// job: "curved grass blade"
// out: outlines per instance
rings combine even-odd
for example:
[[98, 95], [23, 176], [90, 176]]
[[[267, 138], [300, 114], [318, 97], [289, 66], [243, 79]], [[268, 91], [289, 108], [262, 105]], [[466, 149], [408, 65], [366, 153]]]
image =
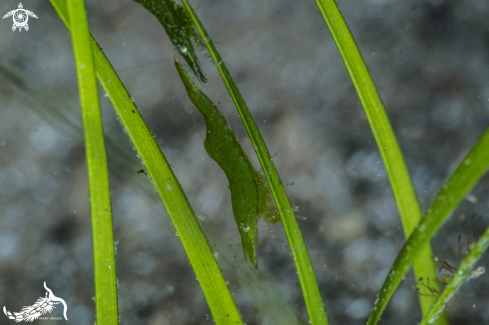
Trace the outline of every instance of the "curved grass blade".
[[308, 253], [290, 203], [277, 171], [262, 137], [238, 89], [218, 52], [209, 36], [187, 0], [182, 0], [182, 4], [186, 9], [212, 58], [228, 90], [242, 120], [252, 143], [270, 188], [281, 217], [285, 232], [290, 246], [302, 289], [311, 324], [328, 324], [317, 282]]
[[489, 128], [487, 128], [466, 156], [450, 178], [446, 182], [421, 220], [411, 235], [402, 248], [389, 272], [388, 276], [382, 286], [367, 324], [373, 325], [377, 323], [389, 300], [409, 269], [415, 258], [438, 230], [444, 222], [477, 182], [482, 177], [489, 167]]
[[101, 324], [119, 324], [118, 309], [115, 255], [108, 173], [101, 114], [99, 103], [96, 77], [89, 30], [84, 0], [69, 0], [68, 5], [68, 11], [72, 27], [71, 35], [79, 88], [86, 152], [90, 198], [93, 244], [95, 287], [96, 321]]
[[439, 317], [444, 311], [448, 303], [463, 283], [471, 278], [476, 278], [485, 272], [485, 268], [481, 267], [474, 269], [475, 264], [477, 263], [489, 245], [489, 226], [485, 232], [478, 241], [478, 242], [473, 245], [471, 253], [464, 259], [448, 284], [431, 309], [423, 319], [420, 325], [426, 325], [435, 323]]
[[[421, 212], [414, 188], [412, 183], [400, 149], [380, 98], [359, 51], [345, 21], [340, 12], [334, 0], [315, 0], [320, 11], [330, 31], [355, 87], [376, 141], [388, 175], [396, 202], [406, 238], [410, 235], [420, 220]], [[431, 260], [432, 252], [429, 243], [422, 250], [414, 264], [415, 278], [425, 277], [436, 278], [436, 270]], [[431, 297], [419, 296], [423, 315], [427, 313], [435, 300]], [[444, 315], [438, 324], [447, 324], [446, 318]]]
[[[211, 249], [199, 224], [172, 170], [134, 103], [114, 70], [96, 42], [92, 36], [91, 43], [94, 57], [97, 76], [99, 81], [108, 95], [120, 120], [127, 132], [145, 168], [167, 211], [179, 237], [194, 271], [200, 284], [216, 324], [225, 325], [243, 324], [239, 312]], [[71, 30], [70, 20], [67, 14], [65, 0], [50, 0], [66, 27]]]

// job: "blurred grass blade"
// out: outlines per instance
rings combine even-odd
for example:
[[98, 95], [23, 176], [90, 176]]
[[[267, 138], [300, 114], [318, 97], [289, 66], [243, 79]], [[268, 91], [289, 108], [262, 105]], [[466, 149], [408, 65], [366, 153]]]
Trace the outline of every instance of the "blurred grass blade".
[[418, 225], [402, 248], [389, 272], [388, 276], [382, 286], [369, 319], [368, 324], [373, 325], [377, 323], [389, 300], [409, 269], [415, 258], [438, 230], [444, 222], [477, 182], [482, 177], [489, 167], [489, 128], [487, 128], [466, 156], [450, 178], [446, 182], [423, 217]]
[[[317, 5], [329, 29], [341, 55], [355, 87], [365, 112], [377, 144], [387, 172], [398, 208], [405, 235], [407, 239], [421, 218], [421, 212], [414, 188], [412, 183], [400, 149], [378, 93], [353, 38], [334, 0], [316, 0]], [[432, 278], [436, 276], [436, 269], [431, 260], [432, 253], [430, 245], [426, 245], [414, 263], [415, 278], [426, 277]], [[423, 316], [427, 313], [434, 302], [432, 297], [419, 296]], [[438, 324], [447, 324], [446, 316], [442, 316]]]
[[69, 18], [72, 23], [72, 39], [78, 82], [85, 142], [89, 185], [92, 226], [95, 286], [96, 322], [100, 324], [119, 324], [118, 309], [115, 255], [109, 185], [104, 139], [93, 56], [91, 46], [91, 41], [86, 14], [84, 0], [69, 0], [68, 5]]
[[209, 36], [187, 0], [182, 0], [182, 3], [186, 9], [211, 56], [229, 92], [243, 122], [257, 155], [273, 195], [282, 220], [285, 231], [289, 242], [304, 296], [311, 324], [328, 324], [326, 315], [315, 276], [309, 256], [294, 214], [282, 183], [265, 144], [251, 115], [241, 95], [223, 61]]
[[465, 281], [479, 276], [485, 272], [485, 269], [482, 267], [474, 269], [475, 264], [477, 263], [489, 245], [489, 226], [485, 232], [478, 241], [478, 242], [473, 245], [471, 253], [464, 259], [450, 281], [429, 312], [424, 318], [420, 324], [423, 325], [433, 324], [444, 311], [448, 303]]
[[[167, 211], [185, 250], [202, 289], [216, 324], [228, 325], [235, 324], [243, 324], [238, 309], [226, 283], [211, 249], [199, 224], [186, 198], [167, 161], [127, 91], [121, 82], [118, 76], [92, 36], [91, 45], [95, 61], [97, 76], [104, 89], [108, 95], [120, 120], [127, 132], [145, 168]], [[64, 0], [50, 0], [66, 27], [71, 30], [70, 22], [66, 9], [66, 4]]]

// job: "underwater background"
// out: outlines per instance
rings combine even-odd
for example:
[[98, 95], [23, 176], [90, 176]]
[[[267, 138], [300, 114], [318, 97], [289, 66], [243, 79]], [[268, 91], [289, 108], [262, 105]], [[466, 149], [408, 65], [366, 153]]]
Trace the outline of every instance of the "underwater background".
[[[328, 30], [314, 1], [269, 0], [265, 1], [192, 1], [197, 12], [232, 74], [264, 138], [283, 182], [294, 186], [286, 187], [291, 203], [299, 207], [299, 225], [310, 253], [330, 324], [364, 324], [389, 269], [405, 239], [389, 182], [370, 128], [351, 81]], [[14, 312], [44, 296], [43, 282], [68, 304], [68, 324], [93, 324], [95, 318], [91, 231], [86, 165], [77, 86], [70, 36], [48, 1], [30, 0], [22, 4], [40, 18], [29, 18], [30, 31], [11, 31], [12, 19], [0, 20], [0, 305]], [[337, 0], [339, 6], [351, 30], [379, 92], [407, 163], [422, 209], [426, 209], [434, 196], [489, 123], [489, 2], [483, 0], [367, 1]], [[244, 258], [224, 174], [204, 150], [205, 122], [187, 97], [172, 61], [177, 54], [157, 19], [132, 0], [87, 2], [90, 29], [125, 84], [177, 176], [205, 232], [247, 324], [307, 324], [307, 315], [296, 272], [281, 224], [272, 227], [259, 223], [258, 271]], [[212, 316], [165, 209], [144, 173], [136, 173], [143, 167], [100, 87], [112, 198], [121, 324], [213, 324]], [[431, 241], [435, 256], [451, 261], [445, 245], [457, 246], [460, 216], [482, 215], [474, 233], [476, 239], [489, 223], [489, 178], [486, 174]], [[489, 322], [489, 281], [486, 275], [466, 283], [448, 305], [449, 324], [484, 324]], [[225, 114], [257, 168], [259, 164], [237, 113], [222, 82], [206, 53], [199, 53], [202, 68], [209, 82], [199, 86]], [[422, 319], [412, 270], [406, 277], [386, 309], [379, 324], [414, 324]], [[1, 13], [17, 8], [18, 2], [9, 0], [0, 3]], [[485, 255], [478, 264], [489, 266]], [[62, 315], [59, 307], [51, 315]], [[36, 324], [55, 323], [43, 320]]]

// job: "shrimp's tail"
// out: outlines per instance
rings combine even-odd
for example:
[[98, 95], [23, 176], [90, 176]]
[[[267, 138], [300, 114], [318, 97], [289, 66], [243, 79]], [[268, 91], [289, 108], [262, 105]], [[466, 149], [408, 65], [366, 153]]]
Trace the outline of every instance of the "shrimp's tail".
[[258, 268], [256, 258], [256, 251], [255, 246], [258, 242], [258, 232], [257, 225], [256, 223], [253, 225], [238, 225], [242, 241], [242, 244], [245, 261], [249, 258], [250, 262], [252, 263], [255, 268]]

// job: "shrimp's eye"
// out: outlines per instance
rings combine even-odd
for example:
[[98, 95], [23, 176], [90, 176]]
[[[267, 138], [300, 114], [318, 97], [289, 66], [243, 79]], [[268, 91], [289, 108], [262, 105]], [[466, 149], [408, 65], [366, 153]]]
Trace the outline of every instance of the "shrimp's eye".
[[244, 232], [248, 232], [250, 229], [250, 227], [248, 225], [244, 224], [242, 224], [242, 228]]

